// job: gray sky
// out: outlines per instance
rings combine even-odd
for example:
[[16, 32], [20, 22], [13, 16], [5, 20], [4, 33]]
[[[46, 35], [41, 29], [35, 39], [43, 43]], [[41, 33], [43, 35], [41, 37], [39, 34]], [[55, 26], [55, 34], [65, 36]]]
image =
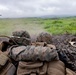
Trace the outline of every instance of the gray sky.
[[50, 15], [68, 15], [66, 14], [71, 15], [76, 15], [76, 0], [0, 0], [0, 14], [2, 14], [2, 16], [0, 16], [1, 17], [33, 17], [37, 16]]

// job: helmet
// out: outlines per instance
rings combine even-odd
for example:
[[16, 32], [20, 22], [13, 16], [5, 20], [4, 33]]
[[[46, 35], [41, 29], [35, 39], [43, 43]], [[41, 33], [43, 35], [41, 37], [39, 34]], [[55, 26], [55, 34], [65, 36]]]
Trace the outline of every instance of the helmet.
[[52, 35], [46, 32], [41, 32], [43, 33], [40, 33], [37, 37], [36, 41], [39, 42], [46, 42], [48, 44], [52, 43]]
[[10, 41], [11, 43], [13, 39], [13, 44], [20, 45], [26, 45], [24, 46], [32, 44], [31, 43], [31, 41], [29, 33], [26, 31], [16, 31], [12, 33], [13, 37], [12, 36]]
[[13, 36], [22, 37], [30, 38], [30, 36], [28, 32], [26, 31], [21, 31], [23, 30], [19, 31], [14, 31], [12, 34]]

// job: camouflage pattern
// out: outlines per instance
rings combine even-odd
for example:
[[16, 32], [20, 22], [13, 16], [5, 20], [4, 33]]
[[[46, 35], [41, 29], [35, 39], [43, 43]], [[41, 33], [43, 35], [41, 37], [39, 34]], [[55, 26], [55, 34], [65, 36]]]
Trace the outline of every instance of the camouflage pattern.
[[25, 31], [16, 31], [12, 33], [13, 35], [9, 41], [12, 45], [26, 45], [24, 46], [29, 45], [31, 44], [31, 39], [29, 33]]
[[[62, 41], [63, 40], [61, 44], [57, 38], [58, 42], [56, 44], [51, 40], [54, 40], [55, 41], [49, 33], [44, 33], [44, 32], [39, 34], [39, 36], [35, 39], [33, 43], [31, 43], [31, 39], [29, 33], [25, 31], [16, 31], [11, 35], [14, 35], [10, 38], [9, 42], [7, 41], [1, 41], [1, 38], [0, 41], [0, 75], [76, 75], [76, 51], [74, 50], [76, 50], [75, 46], [76, 38], [72, 39], [71, 42], [71, 43], [67, 40], [67, 44], [69, 42], [69, 45], [65, 44], [64, 45], [63, 47], [63, 43], [64, 41], [62, 37]], [[75, 48], [71, 48], [70, 46], [74, 47]], [[73, 46], [72, 44], [73, 42], [74, 44]], [[69, 67], [71, 69], [68, 69]], [[19, 62], [19, 66], [18, 64]], [[68, 68], [66, 68], [67, 66]], [[16, 71], [17, 69], [17, 73]], [[75, 72], [73, 72], [74, 70]], [[28, 45], [30, 46], [27, 46]], [[16, 73], [18, 74], [15, 74]]]
[[21, 46], [17, 47], [12, 47], [8, 49], [12, 52], [10, 52], [10, 57], [17, 61], [22, 61], [20, 60], [25, 61], [38, 61], [36, 60], [43, 61], [49, 61], [47, 62], [54, 60], [58, 60], [59, 58], [58, 59], [58, 54], [56, 50], [52, 49], [51, 49], [48, 47], [36, 46], [38, 47], [32, 46]]
[[[9, 42], [13, 45], [20, 45], [18, 46], [22, 45], [26, 46], [31, 44], [31, 40], [27, 38], [23, 37], [11, 37], [10, 41]], [[12, 41], [13, 39], [14, 41], [15, 42]]]
[[51, 44], [52, 42], [52, 35], [48, 33], [44, 32], [40, 33], [37, 37], [36, 43], [37, 42], [46, 42], [47, 44]]
[[67, 51], [66, 49], [58, 52], [60, 60], [61, 60], [65, 63], [66, 67], [70, 68], [71, 69], [76, 72], [76, 51], [68, 49]]
[[28, 32], [26, 31], [21, 31], [23, 30], [19, 31], [16, 31], [12, 33], [13, 36], [22, 37], [30, 38], [30, 36]]

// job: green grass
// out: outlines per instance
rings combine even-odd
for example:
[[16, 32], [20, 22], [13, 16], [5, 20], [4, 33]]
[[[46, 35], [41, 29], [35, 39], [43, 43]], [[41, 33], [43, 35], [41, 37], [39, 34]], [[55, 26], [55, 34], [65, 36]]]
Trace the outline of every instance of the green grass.
[[76, 34], [76, 18], [74, 17], [72, 18], [66, 18], [52, 19], [46, 19], [34, 18], [30, 18], [24, 19], [26, 18], [16, 19], [0, 19], [0, 35], [10, 35], [13, 31], [20, 30], [26, 30], [31, 34], [37, 34], [41, 32], [45, 32], [44, 31], [48, 32], [52, 34], [63, 34], [67, 32], [72, 34]]
[[49, 32], [53, 34], [63, 34], [67, 32], [68, 33], [72, 34], [76, 34], [76, 18], [63, 18], [63, 19], [49, 20], [45, 22], [45, 27], [44, 28]]

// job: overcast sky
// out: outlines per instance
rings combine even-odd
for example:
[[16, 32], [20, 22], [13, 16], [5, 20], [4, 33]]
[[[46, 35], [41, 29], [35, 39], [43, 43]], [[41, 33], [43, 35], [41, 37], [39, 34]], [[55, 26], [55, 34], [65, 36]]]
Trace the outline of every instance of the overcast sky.
[[0, 0], [0, 14], [3, 16], [0, 16], [1, 17], [33, 17], [37, 16], [50, 15], [76, 15], [76, 0]]

